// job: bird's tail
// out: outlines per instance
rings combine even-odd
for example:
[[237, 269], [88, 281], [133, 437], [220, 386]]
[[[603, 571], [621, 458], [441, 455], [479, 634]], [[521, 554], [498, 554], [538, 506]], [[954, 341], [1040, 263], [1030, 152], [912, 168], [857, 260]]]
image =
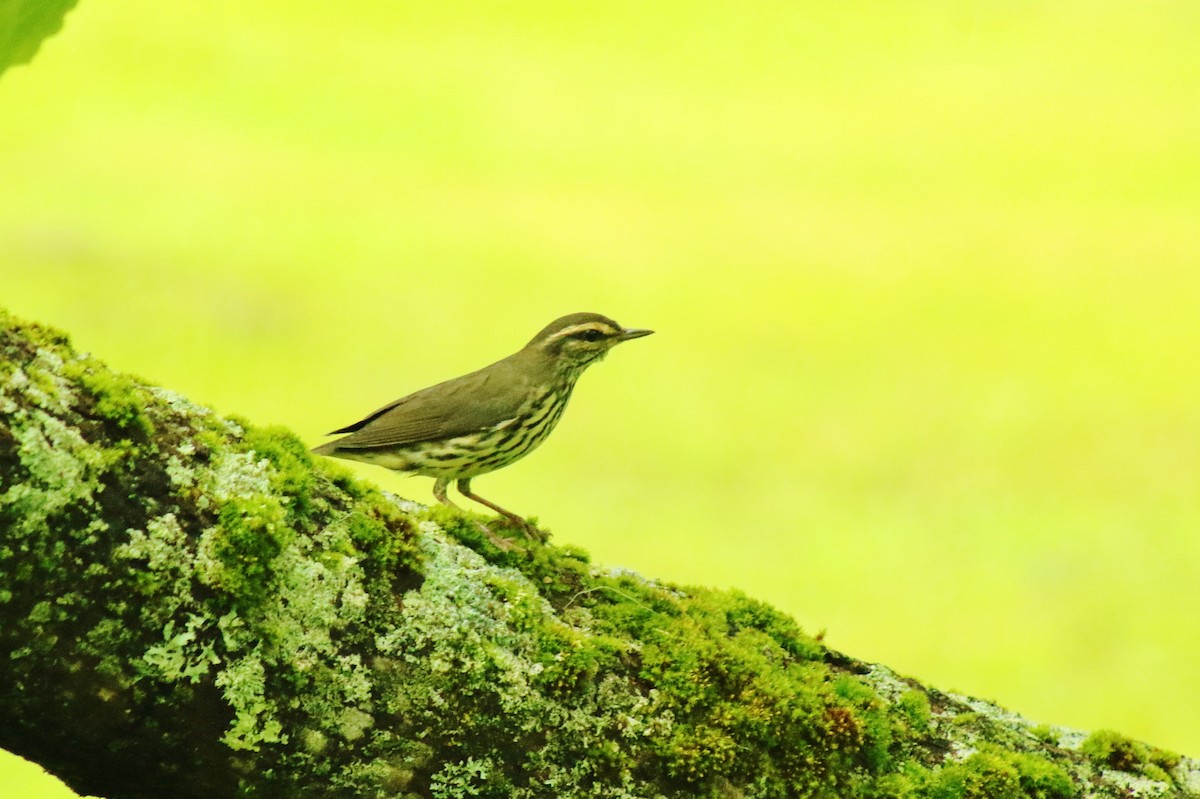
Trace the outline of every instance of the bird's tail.
[[336, 457], [339, 455], [340, 443], [343, 439], [339, 439], [323, 444], [310, 450], [314, 454]]

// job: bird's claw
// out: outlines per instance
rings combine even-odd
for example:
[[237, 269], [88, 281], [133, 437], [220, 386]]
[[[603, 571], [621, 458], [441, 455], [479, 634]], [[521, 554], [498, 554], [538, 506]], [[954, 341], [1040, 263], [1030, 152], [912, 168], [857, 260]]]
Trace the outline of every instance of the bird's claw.
[[507, 517], [510, 522], [524, 533], [526, 537], [540, 543], [545, 543], [548, 539], [548, 533], [527, 520], [518, 516], [515, 515]]
[[512, 539], [499, 535], [491, 530], [487, 525], [480, 521], [476, 520], [476, 524], [481, 531], [486, 535], [493, 545], [505, 552], [514, 551], [524, 551], [523, 547]]

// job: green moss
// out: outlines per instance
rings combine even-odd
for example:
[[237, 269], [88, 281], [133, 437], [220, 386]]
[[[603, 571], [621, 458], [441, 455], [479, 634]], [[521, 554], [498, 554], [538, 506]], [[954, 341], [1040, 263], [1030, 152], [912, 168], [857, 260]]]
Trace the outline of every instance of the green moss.
[[1126, 737], [1112, 730], [1102, 729], [1094, 732], [1081, 744], [1080, 751], [1098, 766], [1118, 771], [1139, 774], [1151, 779], [1169, 783], [1173, 781], [1170, 773], [1179, 763], [1181, 758], [1178, 754], [1153, 747]]
[[1172, 771], [1180, 765], [1183, 759], [1179, 753], [1173, 751], [1160, 749], [1155, 747], [1148, 747], [1149, 751], [1149, 761], [1151, 765], [1156, 766], [1166, 772]]
[[929, 795], [923, 790], [928, 774], [927, 770], [915, 762], [910, 761], [902, 764], [898, 772], [881, 775], [873, 787], [873, 793], [867, 794], [875, 799], [923, 799]]
[[932, 713], [928, 696], [923, 691], [909, 690], [900, 696], [896, 702], [896, 709], [903, 718], [909, 731], [914, 735], [921, 736], [928, 734], [931, 730]]
[[1018, 772], [1020, 784], [1025, 796], [1035, 799], [1072, 799], [1080, 795], [1081, 791], [1074, 783], [1064, 768], [1042, 756], [1030, 753], [1020, 753], [1008, 752], [1008, 758], [1015, 763]]
[[65, 377], [78, 383], [90, 398], [93, 404], [90, 411], [100, 419], [112, 423], [126, 434], [146, 439], [154, 434], [154, 426], [146, 411], [146, 404], [149, 398], [143, 386], [129, 377], [100, 367], [88, 360], [73, 359], [66, 362], [63, 371]]
[[19, 319], [0, 307], [0, 344], [6, 351], [4, 360], [12, 363], [20, 360], [19, 350], [33, 351], [40, 349], [55, 351], [69, 349], [70, 344], [69, 337], [62, 331], [44, 325]]
[[1030, 734], [1038, 740], [1044, 743], [1052, 745], [1057, 745], [1059, 740], [1059, 736], [1050, 725], [1044, 724], [1040, 724], [1030, 728]]
[[417, 527], [412, 517], [401, 512], [396, 506], [373, 487], [365, 487], [357, 493], [354, 510], [344, 517], [348, 535], [358, 556], [373, 569], [390, 574], [405, 570], [419, 571], [421, 567], [419, 550], [416, 543]]
[[1010, 752], [991, 746], [987, 746], [959, 763], [949, 765], [935, 773], [927, 786], [928, 796], [932, 799], [1073, 799], [1079, 795], [1079, 790], [1064, 769], [1037, 755]]
[[357, 512], [347, 517], [345, 523], [349, 539], [353, 544], [354, 553], [386, 570], [391, 570], [401, 565], [412, 565], [415, 555], [411, 540], [414, 533], [411, 523], [390, 506], [381, 502], [366, 512]]
[[212, 559], [211, 567], [200, 577], [205, 584], [220, 588], [235, 599], [234, 604], [257, 603], [274, 585], [274, 562], [294, 535], [294, 531], [286, 525], [284, 515], [278, 504], [260, 494], [231, 498], [220, 508], [217, 527], [206, 535], [206, 550]]
[[[467, 512], [439, 504], [431, 504], [420, 513], [422, 518], [437, 525], [459, 542], [478, 552], [492, 563], [518, 568], [545, 545], [528, 538], [523, 530], [510, 525], [503, 519]], [[504, 547], [497, 542], [496, 538], [509, 540], [512, 544]]]
[[1112, 730], [1103, 729], [1093, 732], [1081, 745], [1079, 750], [1096, 764], [1121, 771], [1138, 773], [1148, 760], [1148, 753], [1145, 746]]
[[539, 630], [538, 651], [535, 658], [539, 668], [534, 678], [535, 684], [552, 695], [560, 696], [590, 690], [601, 673], [618, 667], [620, 659], [627, 651], [627, 646], [621, 640], [612, 637], [583, 634], [578, 629], [565, 625], [545, 625]]
[[235, 420], [245, 431], [241, 444], [242, 449], [267, 460], [272, 467], [269, 484], [271, 493], [288, 498], [288, 522], [299, 525], [309, 524], [313, 510], [313, 497], [316, 478], [313, 469], [313, 460], [307, 448], [299, 438], [284, 428], [276, 426], [256, 427], [240, 420]]
[[742, 630], [754, 630], [762, 633], [790, 656], [803, 660], [814, 660], [824, 656], [824, 649], [813, 637], [804, 634], [794, 620], [763, 602], [750, 598], [737, 590], [729, 593], [729, 604], [726, 610], [726, 619], [732, 635]]
[[840, 785], [848, 796], [865, 776], [889, 767], [890, 724], [882, 703], [864, 683], [851, 675], [834, 676], [817, 659], [823, 651], [792, 624], [783, 623], [774, 611], [739, 594], [694, 590], [682, 596], [666, 591], [647, 592], [644, 583], [640, 593], [598, 592], [587, 595], [593, 615], [626, 625], [625, 633], [639, 638], [638, 677], [656, 691], [655, 709], [675, 720], [670, 734], [654, 744], [669, 777], [694, 796], [719, 796], [726, 782], [754, 781], [782, 794], [820, 795], [823, 786]]

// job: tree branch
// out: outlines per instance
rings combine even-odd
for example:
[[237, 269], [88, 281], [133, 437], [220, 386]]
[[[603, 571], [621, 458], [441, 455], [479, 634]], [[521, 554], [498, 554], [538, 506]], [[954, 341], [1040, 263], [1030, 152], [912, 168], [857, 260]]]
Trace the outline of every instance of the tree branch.
[[524, 552], [500, 552], [465, 516], [404, 502], [357, 481], [335, 464], [314, 461], [293, 434], [224, 418], [171, 392], [112, 372], [53, 332], [0, 313], [0, 745], [39, 763], [81, 792], [122, 799], [201, 797], [1064, 797], [1200, 795], [1200, 764], [1109, 733], [1084, 734], [1035, 725], [985, 702], [942, 693], [827, 649], [780, 613], [739, 593], [674, 587], [589, 563], [584, 552], [530, 542]]

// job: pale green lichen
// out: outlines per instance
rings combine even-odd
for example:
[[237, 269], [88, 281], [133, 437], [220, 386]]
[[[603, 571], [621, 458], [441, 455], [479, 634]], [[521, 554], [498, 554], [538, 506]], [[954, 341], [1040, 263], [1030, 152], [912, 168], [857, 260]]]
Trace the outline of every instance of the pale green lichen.
[[168, 456], [165, 472], [173, 487], [177, 489], [190, 489], [195, 485], [197, 478], [197, 471], [187, 463], [195, 455], [195, 446], [190, 442], [184, 442], [176, 448], [176, 453]]
[[23, 402], [17, 403], [11, 399], [4, 405], [7, 413], [21, 405], [30, 406], [52, 414], [62, 413], [72, 402], [76, 394], [76, 388], [63, 373], [64, 360], [60, 354], [48, 348], [38, 348], [32, 361], [25, 367], [16, 367], [11, 374], [6, 385], [0, 388], [0, 395], [20, 396]]
[[90, 500], [101, 489], [96, 475], [105, 462], [104, 453], [89, 446], [76, 429], [41, 410], [31, 412], [22, 411], [12, 414], [9, 423], [17, 444], [17, 457], [29, 478], [25, 481], [10, 485], [0, 496], [0, 506], [9, 509], [13, 518], [10, 534], [28, 535], [45, 529], [49, 519], [69, 506]]
[[222, 737], [222, 741], [234, 751], [257, 750], [262, 744], [277, 743], [286, 743], [288, 739], [281, 722], [277, 718], [279, 707], [266, 697], [266, 672], [261, 655], [253, 651], [246, 656], [227, 662], [217, 674], [214, 683], [233, 708], [235, 715], [231, 726]]
[[43, 624], [51, 620], [51, 606], [49, 602], [41, 601], [36, 604], [26, 616], [27, 620], [35, 624]]
[[349, 741], [356, 741], [363, 737], [375, 724], [375, 720], [372, 715], [358, 708], [347, 708], [342, 712], [338, 729], [343, 738]]
[[132, 529], [127, 531], [128, 539], [114, 550], [115, 557], [144, 561], [148, 571], [157, 574], [170, 573], [176, 582], [175, 588], [179, 591], [186, 587], [177, 583], [188, 576], [185, 569], [178, 559], [178, 554], [182, 548], [186, 546], [187, 536], [181, 527], [174, 513], [168, 513], [148, 520], [146, 530]]
[[174, 621], [169, 621], [163, 631], [164, 642], [149, 647], [143, 654], [141, 660], [156, 677], [169, 682], [180, 680], [196, 683], [209, 674], [214, 666], [222, 662], [216, 654], [214, 644], [200, 636], [211, 623], [211, 619], [190, 613], [181, 629], [177, 630]]
[[[614, 740], [636, 741], [648, 749], [655, 736], [670, 732], [671, 715], [653, 707], [657, 692], [636, 687], [633, 675], [622, 677], [615, 674], [599, 677], [594, 688], [579, 695], [556, 696], [546, 691], [543, 680], [547, 665], [544, 648], [547, 636], [593, 638], [591, 631], [561, 623], [552, 607], [522, 573], [489, 563], [477, 554], [451, 542], [435, 527], [425, 524], [423, 544], [428, 569], [421, 591], [405, 599], [405, 624], [377, 638], [377, 649], [409, 677], [384, 708], [397, 715], [447, 714], [460, 717], [462, 726], [456, 733], [454, 719], [445, 719], [446, 735], [470, 735], [468, 713], [454, 710], [466, 696], [499, 709], [505, 730], [494, 745], [503, 748], [526, 737], [541, 738], [547, 730], [556, 730], [531, 756], [530, 768], [538, 770], [546, 784], [569, 785], [597, 767], [578, 753], [608, 748]], [[633, 780], [627, 769], [623, 781]], [[513, 796], [535, 795], [516, 791]]]
[[196, 504], [203, 509], [218, 503], [222, 503], [248, 496], [269, 497], [270, 485], [270, 463], [255, 452], [222, 451], [218, 453], [209, 467], [199, 472], [198, 481], [201, 495]]

